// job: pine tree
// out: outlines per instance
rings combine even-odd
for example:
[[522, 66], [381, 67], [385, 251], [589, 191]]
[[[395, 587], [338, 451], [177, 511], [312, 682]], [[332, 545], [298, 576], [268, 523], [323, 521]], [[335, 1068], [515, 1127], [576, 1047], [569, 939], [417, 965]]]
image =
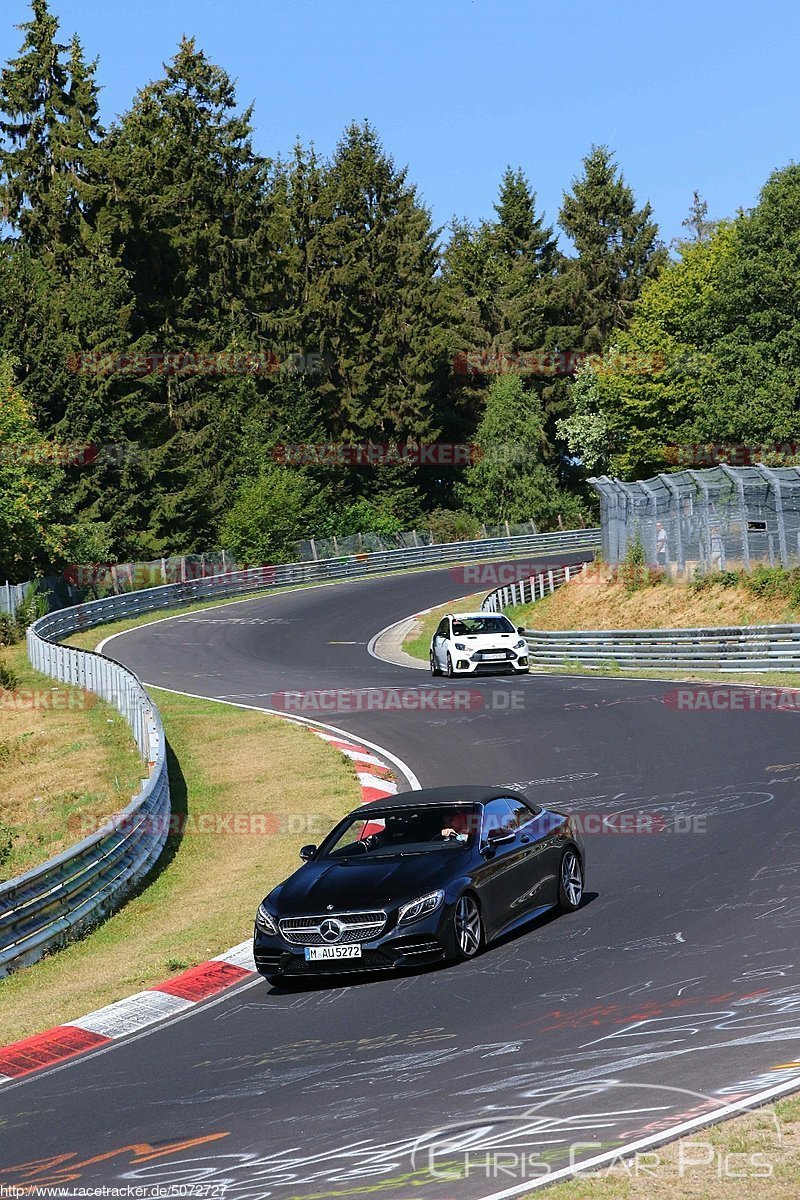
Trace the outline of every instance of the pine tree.
[[[202, 354], [238, 350], [272, 350], [264, 339], [264, 304], [268, 304], [265, 188], [268, 164], [252, 150], [251, 109], [237, 113], [234, 84], [225, 71], [210, 62], [191, 39], [183, 39], [163, 78], [145, 86], [107, 140], [107, 161], [110, 178], [104, 226], [131, 277], [139, 320], [151, 348], [157, 352]], [[142, 437], [148, 447], [155, 492], [148, 535], [154, 549], [167, 544], [191, 551], [209, 545], [238, 479], [238, 444], [244, 416], [259, 403], [260, 383], [253, 375], [156, 372], [137, 382], [138, 405], [143, 417]]]
[[320, 202], [320, 219], [314, 242], [313, 285], [307, 294], [321, 351], [332, 355], [332, 370], [319, 387], [331, 434], [361, 441], [369, 437], [382, 441], [432, 436], [437, 432], [437, 382], [446, 370], [445, 334], [436, 275], [438, 262], [435, 231], [404, 171], [397, 169], [370, 126], [353, 124], [345, 131], [328, 169]]
[[11, 60], [0, 81], [0, 214], [34, 254], [49, 253], [60, 270], [72, 249], [84, 236], [84, 225], [94, 191], [97, 149], [104, 132], [99, 122], [95, 65], [86, 63], [80, 41], [73, 37], [70, 47], [57, 41], [58, 21], [48, 10], [47, 0], [32, 0], [32, 19], [19, 27], [26, 34], [19, 55]]
[[551, 283], [558, 261], [557, 241], [551, 227], [545, 226], [543, 216], [536, 214], [535, 197], [523, 172], [507, 168], [502, 179], [499, 199], [495, 206], [497, 218], [491, 229], [492, 242], [502, 265], [498, 304], [502, 326], [499, 335], [505, 349], [539, 349], [543, 344], [551, 317]]
[[658, 240], [658, 231], [649, 202], [637, 209], [633, 192], [627, 185], [608, 148], [596, 145], [584, 159], [582, 176], [573, 181], [571, 193], [565, 193], [560, 214], [560, 226], [573, 243], [577, 255], [564, 263], [559, 286], [563, 325], [559, 333], [560, 348], [598, 353], [602, 351], [613, 331], [627, 326], [635, 302], [645, 281], [657, 274], [666, 261], [666, 251]]

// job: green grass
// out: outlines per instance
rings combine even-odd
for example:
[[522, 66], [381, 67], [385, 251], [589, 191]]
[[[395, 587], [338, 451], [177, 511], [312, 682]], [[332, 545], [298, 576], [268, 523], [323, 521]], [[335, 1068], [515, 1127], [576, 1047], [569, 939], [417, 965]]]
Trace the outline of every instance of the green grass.
[[[158, 690], [158, 701], [168, 741], [172, 813], [187, 817], [182, 832], [171, 838], [150, 877], [116, 914], [79, 941], [0, 982], [0, 1045], [71, 1019], [129, 995], [222, 952], [250, 936], [255, 908], [266, 893], [298, 864], [298, 846], [314, 840], [360, 802], [360, 790], [352, 763], [307, 729], [269, 715]], [[257, 816], [253, 832], [237, 834], [223, 831], [226, 814]], [[221, 821], [218, 831], [196, 822], [202, 816], [205, 822]]]
[[82, 838], [111, 814], [125, 808], [139, 788], [142, 775], [146, 773], [127, 723], [114, 708], [92, 695], [35, 672], [28, 662], [23, 643], [0, 649], [6, 687], [0, 695], [0, 880], [8, 879], [38, 865]]

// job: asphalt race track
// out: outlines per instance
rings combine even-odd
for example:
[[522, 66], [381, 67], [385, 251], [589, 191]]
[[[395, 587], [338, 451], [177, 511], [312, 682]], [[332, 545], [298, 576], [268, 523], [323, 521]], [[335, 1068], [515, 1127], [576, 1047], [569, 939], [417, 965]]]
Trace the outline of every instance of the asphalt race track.
[[[277, 992], [257, 978], [178, 1019], [0, 1090], [0, 1180], [15, 1182], [14, 1165], [63, 1155], [46, 1178], [65, 1171], [74, 1187], [175, 1184], [172, 1194], [300, 1200], [365, 1196], [453, 1200], [512, 1194], [549, 1173], [718, 1109], [727, 1102], [793, 1080], [800, 1089], [800, 834], [797, 817], [800, 759], [797, 712], [679, 711], [664, 701], [676, 684], [603, 678], [535, 676], [456, 681], [475, 694], [468, 709], [305, 712], [398, 755], [424, 786], [459, 782], [517, 784], [540, 803], [585, 815], [634, 814], [611, 831], [587, 835], [587, 897], [577, 913], [542, 920], [463, 966], [348, 985], [301, 985]], [[275, 694], [319, 689], [454, 688], [452, 682], [375, 660], [365, 647], [375, 632], [415, 611], [476, 590], [441, 570], [278, 594], [168, 620], [117, 637], [106, 650], [150, 684], [266, 708], [279, 707]], [[251, 913], [242, 913], [242, 937], [250, 931]]]

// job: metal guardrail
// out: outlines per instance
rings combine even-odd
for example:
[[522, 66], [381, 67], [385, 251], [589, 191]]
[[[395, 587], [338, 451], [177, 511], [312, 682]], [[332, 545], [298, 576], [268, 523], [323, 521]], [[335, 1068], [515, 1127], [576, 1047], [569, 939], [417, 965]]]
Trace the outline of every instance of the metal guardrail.
[[484, 559], [495, 559], [505, 554], [511, 557], [581, 549], [592, 550], [599, 545], [600, 529], [583, 529], [556, 533], [443, 544], [347, 556], [335, 559], [257, 567], [221, 573], [213, 576], [116, 595], [49, 614], [49, 630], [55, 640], [74, 632], [99, 624], [205, 600], [226, 599], [258, 590], [362, 577], [425, 566], [454, 564]]
[[41, 865], [0, 885], [0, 977], [31, 963], [106, 917], [147, 873], [160, 855], [169, 829], [170, 804], [165, 742], [160, 715], [136, 676], [129, 670], [99, 655], [56, 644], [52, 639], [57, 627], [59, 637], [78, 628], [75, 608], [43, 617], [27, 630], [28, 655], [33, 666], [43, 673], [96, 694], [115, 706], [131, 727], [142, 758], [150, 771], [130, 804], [84, 840]]
[[164, 734], [159, 712], [134, 673], [100, 655], [59, 644], [68, 635], [101, 624], [205, 600], [224, 599], [262, 589], [358, 577], [422, 566], [581, 548], [591, 549], [599, 544], [599, 530], [593, 529], [410, 548], [321, 561], [261, 567], [126, 593], [51, 612], [33, 624], [28, 631], [28, 655], [34, 668], [59, 680], [93, 692], [112, 703], [130, 724], [143, 759], [149, 764], [151, 773], [127, 808], [86, 839], [34, 869], [0, 886], [0, 977], [35, 960], [106, 917], [147, 873], [163, 849], [169, 826], [170, 805]]
[[[572, 663], [585, 667], [608, 667], [675, 670], [761, 671], [766, 670], [800, 671], [800, 624], [638, 630], [526, 630], [531, 665], [544, 668]], [[587, 569], [565, 566], [552, 569], [494, 590], [483, 600], [482, 608], [497, 612], [518, 604], [534, 602]]]
[[540, 571], [526, 579], [521, 579], [513, 583], [502, 586], [487, 595], [482, 603], [482, 609], [494, 612], [502, 612], [505, 607], [532, 602], [554, 592], [559, 587], [587, 569], [589, 564], [576, 565], [559, 564], [554, 567]]

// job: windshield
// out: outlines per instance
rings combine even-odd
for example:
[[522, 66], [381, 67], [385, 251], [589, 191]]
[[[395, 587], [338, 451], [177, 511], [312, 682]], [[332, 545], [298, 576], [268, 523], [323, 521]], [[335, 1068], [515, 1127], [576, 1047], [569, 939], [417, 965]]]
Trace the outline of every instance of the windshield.
[[381, 857], [393, 855], [470, 848], [480, 828], [480, 811], [476, 805], [421, 806], [417, 808], [402, 808], [373, 817], [354, 816], [341, 828], [322, 844], [317, 858]]
[[466, 636], [482, 634], [498, 634], [515, 632], [514, 626], [504, 615], [487, 615], [472, 617], [457, 617], [453, 619], [453, 635], [458, 636]]

